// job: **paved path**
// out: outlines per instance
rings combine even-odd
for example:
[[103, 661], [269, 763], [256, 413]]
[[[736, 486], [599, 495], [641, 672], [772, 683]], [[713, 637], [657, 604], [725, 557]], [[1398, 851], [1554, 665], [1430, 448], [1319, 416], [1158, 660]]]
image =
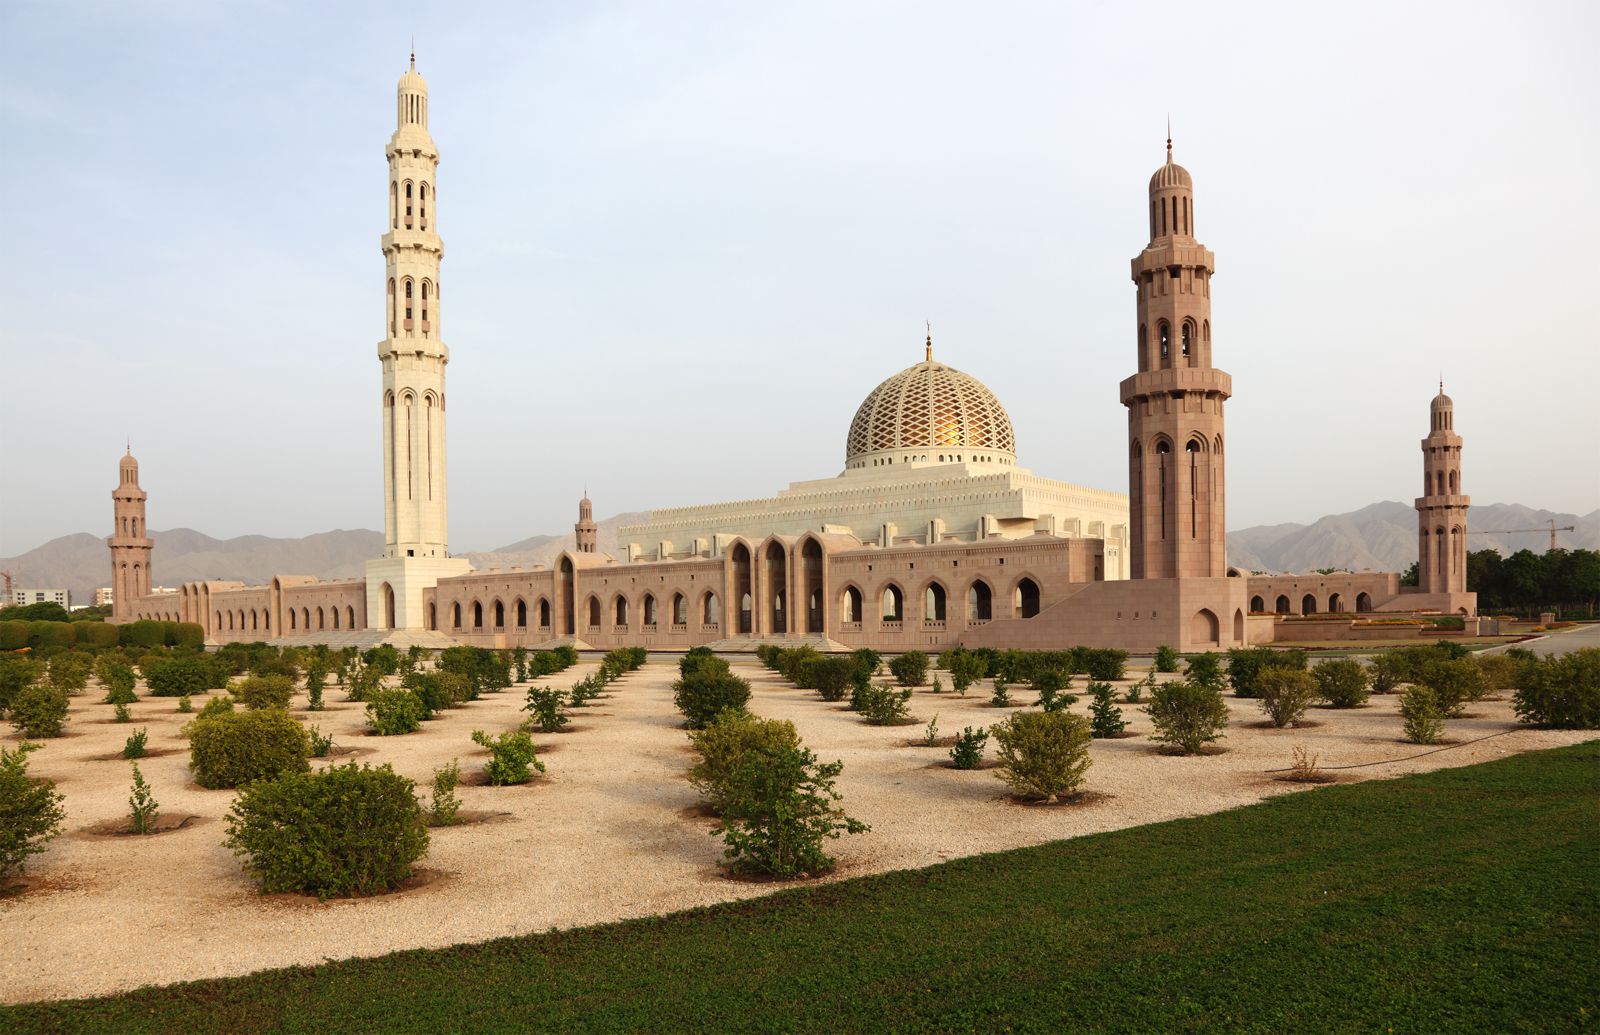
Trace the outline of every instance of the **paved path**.
[[1586, 648], [1600, 648], [1600, 624], [1586, 624], [1567, 630], [1551, 633], [1543, 639], [1524, 644], [1527, 648], [1542, 656], [1562, 655]]

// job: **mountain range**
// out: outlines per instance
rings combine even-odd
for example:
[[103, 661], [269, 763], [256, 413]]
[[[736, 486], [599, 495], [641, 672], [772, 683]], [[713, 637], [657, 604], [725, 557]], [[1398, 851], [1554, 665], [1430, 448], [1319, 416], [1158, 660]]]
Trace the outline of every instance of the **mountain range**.
[[[220, 540], [188, 528], [150, 532], [155, 544], [153, 564], [158, 584], [175, 587], [186, 581], [204, 579], [262, 583], [276, 574], [314, 574], [324, 579], [361, 577], [366, 560], [382, 555], [383, 534], [372, 530], [337, 530], [291, 539], [252, 535]], [[1252, 572], [1305, 572], [1320, 568], [1402, 571], [1416, 560], [1416, 513], [1409, 504], [1386, 500], [1346, 514], [1325, 516], [1312, 523], [1254, 526], [1228, 532], [1229, 563]], [[75, 603], [90, 603], [94, 589], [109, 582], [109, 557], [104, 539], [86, 532], [56, 538], [21, 555], [0, 559], [0, 570], [13, 573], [17, 587], [69, 589]], [[1506, 555], [1524, 548], [1542, 552], [1549, 545], [1548, 523], [1576, 526], [1573, 532], [1557, 532], [1557, 544], [1564, 548], [1600, 549], [1600, 509], [1583, 516], [1538, 510], [1519, 505], [1494, 504], [1470, 508], [1471, 549], [1495, 548]], [[538, 535], [493, 550], [461, 554], [481, 569], [550, 564], [561, 551], [575, 545], [572, 532], [560, 535]], [[616, 554], [618, 528], [645, 519], [645, 513], [623, 513], [598, 522], [598, 549]], [[1509, 534], [1500, 530], [1536, 530]]]

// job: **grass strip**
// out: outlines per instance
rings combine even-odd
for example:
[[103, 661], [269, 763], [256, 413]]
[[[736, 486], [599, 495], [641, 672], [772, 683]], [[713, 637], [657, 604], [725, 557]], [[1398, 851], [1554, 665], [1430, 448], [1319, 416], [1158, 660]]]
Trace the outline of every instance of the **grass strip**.
[[1594, 1026], [1600, 1004], [1600, 745], [1596, 742], [1388, 781], [1325, 787], [1226, 812], [847, 881], [643, 920], [155, 988], [105, 998], [0, 1008], [0, 1031], [227, 1032], [637, 1030], [886, 1031], [1562, 1031]]

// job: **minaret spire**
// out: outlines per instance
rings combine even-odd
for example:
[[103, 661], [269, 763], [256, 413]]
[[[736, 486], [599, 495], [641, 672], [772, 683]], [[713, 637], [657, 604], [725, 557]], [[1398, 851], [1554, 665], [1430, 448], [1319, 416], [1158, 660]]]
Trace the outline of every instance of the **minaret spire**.
[[1167, 135], [1166, 144], [1167, 156], [1166, 160], [1168, 165], [1172, 164], [1172, 146], [1171, 119], [1169, 113], [1167, 119]]
[[925, 321], [927, 332], [927, 336], [925, 346], [925, 362], [932, 362], [931, 322], [932, 321]]

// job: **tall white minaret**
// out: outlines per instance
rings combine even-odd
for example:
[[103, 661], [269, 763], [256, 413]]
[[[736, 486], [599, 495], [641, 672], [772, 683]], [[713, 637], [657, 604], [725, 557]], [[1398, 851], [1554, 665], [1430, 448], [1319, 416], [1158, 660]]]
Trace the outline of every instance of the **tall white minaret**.
[[397, 91], [397, 128], [387, 145], [389, 221], [381, 242], [386, 264], [386, 337], [377, 346], [383, 374], [383, 423], [386, 557], [441, 557], [447, 554], [447, 501], [445, 447], [445, 368], [450, 354], [441, 337], [439, 270], [443, 249], [436, 225], [438, 155], [427, 129], [428, 86], [415, 69], [413, 55], [410, 68], [399, 80]]
[[468, 571], [468, 563], [448, 558], [445, 368], [450, 354], [441, 337], [440, 273], [443, 245], [437, 231], [437, 151], [428, 130], [427, 82], [416, 72], [414, 55], [397, 85], [397, 127], [386, 148], [388, 167], [388, 222], [381, 241], [385, 262], [385, 337], [377, 346], [382, 369], [382, 424], [385, 525], [385, 561], [368, 564], [368, 628], [424, 628], [428, 624], [422, 608], [422, 591], [440, 576]]

